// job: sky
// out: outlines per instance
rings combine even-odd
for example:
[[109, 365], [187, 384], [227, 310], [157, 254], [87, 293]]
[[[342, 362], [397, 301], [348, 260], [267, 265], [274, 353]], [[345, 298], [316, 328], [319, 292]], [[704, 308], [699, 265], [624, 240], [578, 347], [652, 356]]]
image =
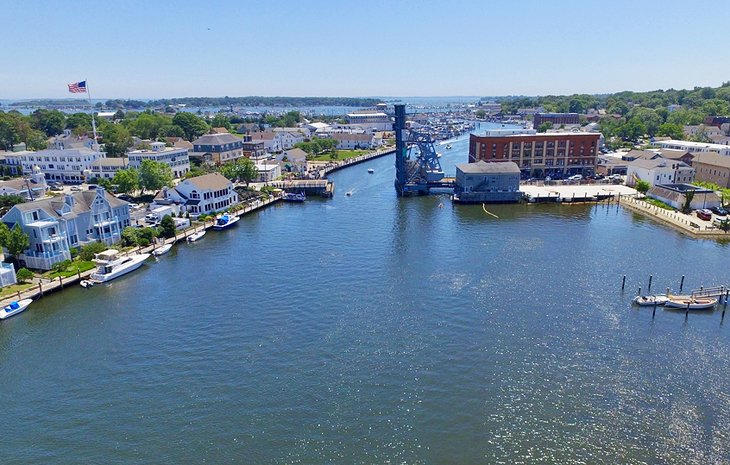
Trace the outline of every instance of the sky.
[[288, 1], [270, 0], [174, 0], [93, 0], [3, 0], [0, 31], [0, 99], [71, 97], [65, 84], [86, 79], [93, 98], [164, 98], [198, 96], [483, 96], [603, 93], [719, 85], [730, 78], [730, 61], [727, 57], [727, 21], [730, 16], [730, 1], [631, 0], [592, 1], [548, 0], [491, 1], [331, 0]]

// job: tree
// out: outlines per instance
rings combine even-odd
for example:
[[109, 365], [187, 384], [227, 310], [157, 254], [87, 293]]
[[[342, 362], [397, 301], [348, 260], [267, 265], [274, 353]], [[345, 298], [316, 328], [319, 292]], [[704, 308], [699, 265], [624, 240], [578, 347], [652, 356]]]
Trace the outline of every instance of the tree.
[[695, 194], [695, 190], [689, 190], [684, 194], [685, 200], [681, 209], [683, 213], [687, 213], [691, 212], [691, 203], [693, 199]]
[[14, 125], [9, 118], [0, 119], [0, 144], [5, 150], [12, 151], [13, 147], [19, 140], [18, 134], [16, 129]]
[[684, 136], [683, 127], [677, 124], [668, 123], [664, 123], [658, 127], [657, 136], [667, 136], [673, 139], [677, 139], [681, 140]]
[[217, 113], [214, 117], [211, 122], [211, 127], [223, 127], [230, 130], [231, 124], [229, 117], [221, 113]]
[[0, 235], [0, 239], [3, 240], [2, 246], [6, 248], [11, 255], [16, 258], [26, 250], [30, 245], [29, 237], [17, 223], [15, 226], [6, 233], [3, 231]]
[[66, 118], [65, 114], [57, 110], [38, 109], [31, 114], [31, 126], [42, 131], [49, 137], [61, 134], [66, 126]]
[[106, 250], [106, 245], [100, 242], [93, 242], [81, 247], [79, 251], [79, 258], [84, 261], [90, 261], [94, 259], [95, 255], [102, 252]]
[[183, 131], [185, 135], [185, 140], [192, 141], [204, 134], [209, 130], [209, 126], [204, 120], [189, 112], [180, 112], [175, 115], [172, 120], [172, 124], [179, 126]]
[[537, 131], [538, 133], [542, 133], [546, 132], [553, 127], [553, 124], [547, 121], [542, 123], [538, 126]]
[[[23, 197], [18, 195], [10, 194], [12, 195], [0, 195], [0, 215], [4, 215], [8, 211], [15, 205], [25, 202], [27, 200]], [[0, 228], [1, 231], [1, 225]]]
[[26, 268], [22, 267], [24, 268], [20, 268], [16, 273], [16, 276], [19, 283], [25, 283], [34, 277], [34, 273]]
[[160, 233], [163, 237], [167, 238], [174, 237], [176, 233], [176, 228], [174, 219], [169, 215], [164, 215], [160, 222]]
[[116, 172], [111, 183], [117, 186], [117, 191], [121, 193], [130, 193], [139, 189], [139, 171], [133, 168], [127, 168]]
[[139, 170], [139, 185], [142, 190], [150, 190], [155, 191], [172, 184], [173, 176], [172, 170], [167, 164], [150, 160], [143, 160]]
[[726, 233], [730, 231], [730, 219], [725, 218], [727, 219], [720, 220], [717, 224], [718, 228], [722, 230], [722, 231]]
[[635, 189], [642, 194], [646, 194], [650, 188], [651, 187], [649, 182], [642, 180], [637, 180], [635, 185]]
[[244, 157], [222, 165], [219, 169], [221, 174], [232, 181], [243, 181], [248, 185], [252, 181], [258, 177], [258, 171], [253, 161], [248, 158]]
[[86, 134], [90, 134], [92, 131], [92, 119], [90, 114], [84, 113], [78, 113], [70, 114], [66, 120], [66, 128], [72, 130], [74, 134], [79, 135]]
[[124, 155], [128, 148], [132, 146], [132, 138], [128, 129], [121, 125], [117, 124], [108, 124], [104, 127], [102, 140], [104, 144], [105, 150], [108, 156], [113, 157], [120, 157]]
[[475, 114], [476, 118], [480, 119], [484, 119], [486, 116], [486, 111], [482, 109], [480, 109], [475, 112]]
[[169, 124], [161, 127], [159, 131], [159, 136], [164, 137], [185, 137], [185, 133], [183, 129], [179, 126], [173, 124]]
[[36, 130], [30, 130], [26, 137], [24, 141], [28, 150], [38, 151], [46, 149], [48, 145], [47, 140], [44, 133], [40, 131]]

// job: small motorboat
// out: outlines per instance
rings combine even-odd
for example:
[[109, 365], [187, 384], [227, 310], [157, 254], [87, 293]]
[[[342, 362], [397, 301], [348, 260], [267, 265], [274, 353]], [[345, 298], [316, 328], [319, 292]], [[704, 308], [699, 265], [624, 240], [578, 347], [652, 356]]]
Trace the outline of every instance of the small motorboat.
[[162, 255], [170, 251], [172, 247], [172, 246], [171, 242], [170, 244], [165, 244], [157, 248], [152, 251], [152, 254], [157, 257]]
[[449, 150], [452, 148], [451, 144], [447, 144], [449, 145], [446, 145], [446, 149]]
[[304, 192], [296, 193], [288, 192], [283, 195], [282, 199], [285, 201], [290, 202], [303, 202], [307, 199]]
[[81, 279], [80, 284], [83, 288], [89, 288], [94, 286], [94, 281], [90, 280], [82, 280]]
[[661, 294], [657, 294], [657, 295], [637, 296], [633, 299], [633, 303], [639, 306], [661, 306], [665, 305], [668, 299], [666, 295]]
[[374, 169], [372, 168], [370, 168], [367, 170], [369, 174], [373, 174], [374, 173]]
[[206, 230], [201, 230], [201, 231], [194, 233], [187, 237], [187, 241], [190, 242], [194, 242], [200, 239], [206, 234]]
[[714, 308], [718, 301], [716, 298], [698, 298], [682, 296], [670, 296], [665, 304], [665, 308], [685, 309], [694, 310], [702, 310]]
[[32, 303], [32, 299], [24, 299], [19, 301], [14, 301], [4, 307], [0, 311], [0, 319], [5, 319], [9, 317], [17, 314], [23, 311]]
[[353, 191], [352, 193], [352, 191], [347, 191], [346, 194], [346, 196], [352, 196]]
[[227, 229], [235, 225], [240, 219], [239, 217], [232, 215], [226, 213], [218, 218], [217, 218], [215, 223], [212, 227], [212, 229], [217, 230], [222, 230]]

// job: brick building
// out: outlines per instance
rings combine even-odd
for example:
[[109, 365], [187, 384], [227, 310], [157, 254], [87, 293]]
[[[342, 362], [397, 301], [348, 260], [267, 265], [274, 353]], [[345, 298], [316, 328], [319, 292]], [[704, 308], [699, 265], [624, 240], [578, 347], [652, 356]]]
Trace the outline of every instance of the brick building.
[[521, 134], [494, 137], [470, 135], [469, 162], [475, 162], [481, 160], [489, 162], [498, 161], [514, 161], [519, 167], [523, 177], [542, 177], [549, 176], [555, 179], [576, 174], [589, 175], [594, 173], [598, 148], [601, 133], [543, 133], [539, 134]]

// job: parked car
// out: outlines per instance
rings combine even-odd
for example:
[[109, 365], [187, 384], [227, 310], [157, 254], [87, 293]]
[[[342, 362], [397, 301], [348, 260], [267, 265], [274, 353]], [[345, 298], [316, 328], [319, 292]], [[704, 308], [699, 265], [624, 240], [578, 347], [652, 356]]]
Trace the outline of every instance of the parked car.
[[710, 208], [711, 211], [718, 216], [726, 216], [728, 215], [728, 211], [722, 207], [720, 206], [716, 206], [718, 207], [714, 207]]
[[82, 188], [79, 186], [71, 186], [70, 189], [72, 191], [82, 191]]
[[708, 209], [701, 209], [696, 211], [697, 217], [702, 220], [708, 221], [712, 219], [712, 212]]

